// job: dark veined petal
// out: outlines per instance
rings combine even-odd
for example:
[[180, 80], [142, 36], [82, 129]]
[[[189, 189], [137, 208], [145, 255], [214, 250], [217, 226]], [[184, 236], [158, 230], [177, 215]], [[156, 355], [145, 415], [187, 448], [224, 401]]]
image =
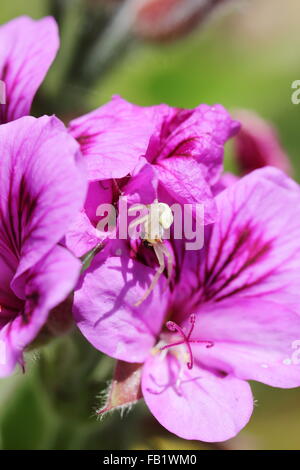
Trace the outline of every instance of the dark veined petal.
[[5, 83], [6, 93], [6, 104], [0, 105], [0, 124], [6, 123], [29, 114], [34, 95], [42, 82], [56, 55], [59, 45], [59, 39], [57, 26], [53, 18], [47, 17], [37, 21], [24, 16], [13, 20], [6, 24], [0, 27], [0, 79]]
[[17, 279], [36, 263], [57, 243], [61, 240], [75, 216], [83, 204], [86, 190], [85, 174], [81, 166], [78, 151], [78, 144], [67, 132], [62, 123], [54, 117], [45, 117], [37, 119], [30, 117], [25, 117], [0, 127], [0, 151], [1, 155], [0, 170], [0, 182], [1, 186], [0, 203], [0, 250], [1, 256], [5, 256], [7, 264], [14, 263], [16, 271], [12, 287], [21, 299], [24, 295], [24, 285]]

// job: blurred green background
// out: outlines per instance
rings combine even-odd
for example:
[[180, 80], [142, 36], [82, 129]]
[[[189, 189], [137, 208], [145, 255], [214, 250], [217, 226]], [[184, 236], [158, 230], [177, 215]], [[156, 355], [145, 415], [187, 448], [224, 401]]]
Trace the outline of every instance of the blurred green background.
[[[82, 26], [84, 0], [71, 0], [63, 23], [61, 51], [39, 94], [34, 112], [52, 112], [57, 109], [63, 119], [95, 108], [109, 100], [112, 94], [120, 94], [130, 101], [143, 105], [165, 102], [173, 106], [192, 107], [202, 102], [212, 103], [219, 102], [231, 110], [238, 108], [253, 109], [276, 125], [283, 145], [290, 156], [295, 170], [295, 178], [300, 179], [300, 107], [291, 103], [291, 83], [300, 77], [300, 38], [299, 27], [300, 7], [299, 0], [262, 0], [236, 1], [231, 8], [195, 30], [191, 34], [172, 42], [154, 43], [136, 38], [117, 54], [115, 60], [105, 63], [105, 72], [91, 85], [70, 78], [68, 83], [62, 81], [71, 72], [66, 72], [74, 43]], [[99, 394], [110, 377], [114, 361], [101, 357], [75, 330], [67, 336], [60, 338], [37, 352], [28, 353], [26, 374], [17, 371], [13, 377], [0, 381], [0, 448], [9, 449], [205, 449], [215, 448], [240, 449], [300, 449], [300, 389], [280, 390], [252, 383], [256, 406], [250, 424], [233, 440], [217, 446], [209, 446], [177, 439], [158, 425], [141, 402], [122, 419], [117, 411], [100, 422], [95, 419], [94, 411], [99, 405]], [[38, 18], [50, 13], [51, 0], [2, 0], [0, 10], [1, 24], [23, 13]], [[61, 97], [67, 90], [79, 97], [76, 108], [61, 102]], [[226, 159], [226, 168], [233, 168], [229, 150]], [[84, 55], [78, 55], [76, 65], [79, 71]]]

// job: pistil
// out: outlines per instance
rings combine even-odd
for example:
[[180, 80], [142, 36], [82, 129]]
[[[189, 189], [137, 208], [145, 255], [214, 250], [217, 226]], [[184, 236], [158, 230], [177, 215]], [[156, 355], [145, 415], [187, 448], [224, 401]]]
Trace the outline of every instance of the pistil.
[[193, 332], [196, 320], [196, 315], [191, 313], [190, 318], [190, 322], [191, 326], [187, 335], [180, 326], [176, 323], [172, 321], [167, 321], [166, 326], [170, 332], [177, 332], [181, 339], [181, 340], [164, 346], [159, 349], [162, 351], [174, 347], [181, 345], [185, 345], [186, 347], [189, 359], [187, 363], [188, 369], [192, 369], [194, 362], [193, 354], [191, 346], [191, 343], [201, 343], [206, 345], [206, 349], [214, 346], [214, 342], [207, 340], [191, 339], [192, 332]]

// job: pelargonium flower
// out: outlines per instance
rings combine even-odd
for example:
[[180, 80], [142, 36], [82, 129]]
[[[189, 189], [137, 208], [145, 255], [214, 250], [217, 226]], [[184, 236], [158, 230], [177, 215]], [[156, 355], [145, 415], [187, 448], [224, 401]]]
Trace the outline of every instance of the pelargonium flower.
[[206, 228], [205, 246], [201, 251], [185, 251], [184, 241], [173, 241], [173, 248], [176, 262], [173, 280], [169, 286], [163, 276], [149, 297], [138, 308], [135, 304], [150, 283], [155, 271], [144, 255], [142, 244], [138, 253], [124, 247], [122, 257], [106, 256], [105, 250], [95, 257], [75, 293], [74, 314], [80, 330], [95, 348], [119, 360], [142, 364], [142, 392], [149, 409], [162, 425], [182, 438], [216, 442], [226, 440], [236, 435], [248, 423], [253, 407], [253, 399], [248, 380], [259, 381], [274, 387], [288, 388], [300, 386], [300, 368], [290, 360], [294, 341], [300, 339], [299, 283], [300, 279], [300, 222], [299, 187], [277, 169], [265, 168], [254, 172], [230, 186], [215, 197], [220, 219]]
[[69, 128], [70, 132], [79, 142], [89, 170], [89, 181], [100, 181], [125, 177], [130, 174], [139, 162], [139, 157], [144, 157], [156, 170], [161, 187], [176, 201], [186, 203], [204, 202], [207, 206], [207, 219], [212, 218], [213, 205], [210, 188], [219, 178], [222, 171], [224, 143], [239, 130], [239, 124], [231, 119], [227, 111], [220, 105], [211, 106], [201, 105], [192, 110], [173, 108], [166, 105], [143, 107], [131, 104], [116, 95], [110, 102], [96, 110], [71, 122]]
[[282, 146], [276, 130], [271, 124], [263, 119], [254, 112], [246, 110], [240, 110], [234, 113], [241, 124], [241, 128], [234, 141], [235, 153], [235, 157], [238, 167], [242, 174], [248, 173], [256, 169], [266, 166], [273, 166], [291, 175], [292, 171], [291, 163], [289, 158]]
[[[133, 176], [137, 177], [139, 172], [148, 173], [148, 184], [151, 184], [151, 177], [157, 180], [157, 200], [168, 203], [190, 204], [203, 203], [205, 211], [205, 224], [214, 221], [216, 216], [216, 209], [213, 197], [213, 187], [219, 180], [222, 170], [224, 147], [225, 142], [239, 130], [239, 124], [231, 119], [228, 113], [221, 105], [209, 106], [203, 104], [192, 110], [172, 108], [164, 104], [150, 107], [142, 107], [128, 103], [116, 95], [110, 102], [96, 110], [71, 122], [69, 128], [70, 134], [80, 142], [82, 152], [85, 157], [89, 173], [90, 187], [85, 208], [71, 234], [72, 248], [77, 255], [84, 251], [83, 239], [87, 241], [86, 251], [97, 238], [96, 228], [96, 209], [99, 204], [108, 202], [116, 204], [120, 194], [129, 195], [128, 184]], [[141, 200], [145, 205], [152, 201]], [[143, 184], [147, 186], [147, 178]]]
[[29, 114], [34, 95], [42, 82], [57, 52], [59, 46], [59, 42], [57, 26], [55, 21], [52, 17], [47, 17], [37, 21], [25, 16], [22, 16], [11, 21], [0, 27], [0, 79], [5, 83], [6, 93], [6, 105], [0, 105], [0, 124], [9, 122]]
[[10, 374], [17, 363], [23, 364], [23, 351], [36, 337], [47, 320], [50, 311], [67, 297], [74, 288], [79, 276], [81, 264], [68, 250], [59, 244], [73, 219], [82, 206], [85, 197], [86, 183], [81, 167], [79, 147], [77, 143], [67, 132], [63, 124], [57, 118], [45, 116], [39, 119], [24, 117], [10, 123], [0, 125], [0, 183], [1, 187], [0, 202], [0, 342], [1, 349], [0, 362], [0, 377]]

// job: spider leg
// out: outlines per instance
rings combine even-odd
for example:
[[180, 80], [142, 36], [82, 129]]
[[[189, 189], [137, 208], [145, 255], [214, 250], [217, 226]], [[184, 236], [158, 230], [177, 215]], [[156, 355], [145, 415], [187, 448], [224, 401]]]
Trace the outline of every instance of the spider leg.
[[162, 244], [155, 244], [157, 245], [153, 245], [153, 247], [159, 263], [159, 267], [156, 272], [149, 287], [145, 292], [142, 298], [136, 303], [133, 305], [137, 306], [141, 305], [142, 302], [145, 301], [156, 286], [158, 282], [160, 277], [164, 271], [165, 267], [165, 263], [163, 251], [161, 249]]
[[167, 261], [167, 279], [168, 281], [167, 286], [168, 286], [171, 280], [173, 272], [173, 257], [171, 253], [167, 247], [163, 243], [161, 246], [161, 250], [164, 256], [166, 257]]

